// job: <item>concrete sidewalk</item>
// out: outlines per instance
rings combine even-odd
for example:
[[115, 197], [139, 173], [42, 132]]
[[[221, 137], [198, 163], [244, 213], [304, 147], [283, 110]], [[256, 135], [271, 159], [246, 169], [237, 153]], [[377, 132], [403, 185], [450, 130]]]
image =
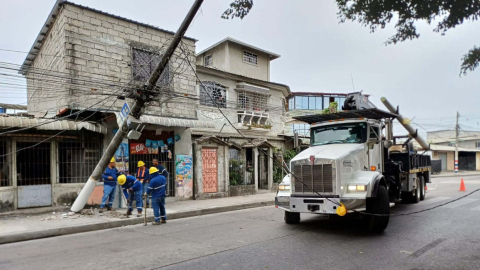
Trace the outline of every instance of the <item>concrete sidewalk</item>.
[[[69, 213], [68, 209], [63, 208], [63, 211], [59, 210], [45, 214], [26, 214], [21, 211], [17, 211], [14, 213], [0, 215], [0, 244], [12, 243], [22, 241], [84, 232], [119, 227], [143, 223], [144, 219], [143, 217], [136, 218], [136, 209], [130, 219], [123, 216], [127, 209], [119, 209], [116, 211], [99, 214], [97, 209], [85, 209], [79, 214]], [[168, 220], [210, 214], [264, 206], [274, 205], [274, 201], [275, 193], [265, 193], [261, 194], [233, 197], [205, 200], [196, 200], [167, 202], [166, 206]], [[153, 211], [151, 208], [147, 210], [147, 222], [153, 222]]]
[[443, 171], [439, 174], [432, 175], [432, 178], [441, 177], [452, 177], [459, 176], [457, 177], [473, 176], [480, 175], [480, 171], [459, 171], [457, 175], [456, 176], [454, 171]]

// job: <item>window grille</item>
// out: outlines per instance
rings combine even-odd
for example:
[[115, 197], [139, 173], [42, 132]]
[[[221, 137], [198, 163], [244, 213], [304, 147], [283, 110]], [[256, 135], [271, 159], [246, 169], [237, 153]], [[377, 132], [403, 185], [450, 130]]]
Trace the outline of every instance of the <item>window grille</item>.
[[210, 55], [206, 55], [204, 58], [205, 67], [206, 66], [210, 66], [214, 63], [213, 62], [212, 54], [208, 54]]
[[229, 148], [230, 159], [229, 164], [229, 177], [230, 185], [234, 186], [235, 185], [242, 185], [246, 184], [244, 175], [245, 165], [244, 167], [244, 162], [241, 158], [239, 149]]
[[257, 111], [263, 111], [266, 109], [268, 100], [268, 96], [266, 95], [251, 92], [243, 91], [238, 91], [238, 108], [241, 109]]
[[8, 153], [6, 141], [0, 140], [0, 187], [10, 186], [13, 184], [12, 183], [9, 172], [10, 172], [10, 166], [9, 158], [7, 158], [12, 156], [13, 155], [5, 156]]
[[[200, 92], [200, 103], [201, 105], [210, 106], [216, 107], [217, 105], [222, 108], [226, 108], [226, 87], [219, 84], [215, 82], [202, 82], [203, 86], [199, 86], [201, 87]], [[213, 102], [212, 98], [215, 100], [216, 104]], [[207, 94], [208, 91], [210, 95]]]
[[257, 65], [257, 55], [253, 53], [246, 51], [244, 51], [243, 54], [243, 61], [252, 64]]
[[51, 184], [51, 143], [49, 142], [40, 143], [32, 142], [17, 142], [17, 149], [24, 149], [21, 151], [17, 152], [16, 161], [17, 159], [17, 186], [44, 185]]
[[[162, 54], [157, 52], [149, 51], [133, 48], [132, 52], [133, 56], [133, 62], [132, 67], [133, 73], [133, 77], [135, 81], [139, 81], [143, 83], [147, 82], [151, 75], [154, 71], [161, 60]], [[171, 86], [172, 78], [169, 63], [166, 67], [162, 73], [157, 83], [157, 86]]]
[[84, 183], [89, 176], [90, 176], [101, 157], [101, 141], [99, 137], [95, 136], [96, 137], [85, 136], [84, 139], [75, 140], [71, 139], [68, 141], [58, 143], [58, 151], [59, 183]]
[[302, 136], [309, 136], [310, 134], [310, 125], [308, 124], [293, 124], [292, 127], [293, 134], [294, 133], [298, 132], [297, 133]]

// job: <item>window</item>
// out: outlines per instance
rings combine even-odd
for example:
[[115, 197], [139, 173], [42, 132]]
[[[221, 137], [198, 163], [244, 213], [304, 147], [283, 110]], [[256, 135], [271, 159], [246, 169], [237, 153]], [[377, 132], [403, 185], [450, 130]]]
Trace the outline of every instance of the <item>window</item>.
[[268, 99], [267, 95], [244, 91], [238, 91], [238, 108], [247, 110], [260, 111], [264, 111], [266, 108], [268, 103]]
[[321, 145], [339, 143], [362, 143], [366, 142], [367, 136], [367, 123], [350, 123], [348, 124], [341, 124], [337, 125], [323, 126], [312, 129], [311, 134], [311, 141], [312, 145]]
[[298, 133], [298, 134], [303, 136], [307, 136], [309, 135], [310, 125], [308, 124], [294, 124], [293, 123], [292, 128], [293, 133]]
[[243, 61], [254, 65], [257, 65], [257, 55], [253, 53], [246, 51], [244, 51], [243, 54]]
[[208, 54], [210, 55], [206, 55], [204, 58], [204, 62], [205, 66], [209, 66], [213, 65], [213, 61], [212, 54]]
[[476, 143], [476, 148], [480, 148], [480, 142], [476, 142], [475, 145]]
[[58, 143], [58, 152], [59, 156], [58, 160], [59, 174], [59, 183], [84, 183], [88, 178], [95, 168], [101, 156], [101, 139], [97, 136], [84, 136], [84, 139], [70, 139], [67, 141]]
[[[226, 87], [219, 84], [215, 82], [203, 82], [201, 83], [205, 86], [205, 90], [201, 85], [200, 88], [200, 103], [201, 105], [210, 106], [216, 107], [217, 105], [222, 108], [226, 108]], [[214, 98], [215, 102], [211, 99]], [[210, 95], [206, 94], [209, 93]]]
[[292, 101], [292, 106], [289, 108], [294, 109], [292, 108], [299, 110], [321, 110], [323, 109], [322, 104], [323, 97], [311, 96], [296, 96], [290, 100], [294, 100], [294, 104]]
[[[132, 52], [133, 56], [133, 62], [132, 66], [133, 72], [133, 76], [134, 80], [139, 81], [143, 83], [147, 82], [151, 75], [154, 71], [159, 63], [162, 55], [158, 53], [153, 51], [149, 51], [133, 48]], [[169, 64], [168, 64], [157, 82], [157, 86], [169, 86], [173, 80], [171, 77]]]
[[293, 110], [295, 108], [294, 106], [295, 102], [294, 104], [294, 98], [290, 98], [288, 101], [288, 108], [289, 110]]

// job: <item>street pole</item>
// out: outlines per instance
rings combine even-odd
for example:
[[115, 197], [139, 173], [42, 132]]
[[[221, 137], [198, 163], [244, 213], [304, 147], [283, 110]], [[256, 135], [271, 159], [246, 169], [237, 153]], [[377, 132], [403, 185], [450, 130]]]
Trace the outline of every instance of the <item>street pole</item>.
[[458, 122], [459, 118], [459, 113], [457, 110], [456, 117], [456, 127], [455, 125], [456, 132], [456, 136], [455, 153], [455, 175], [459, 174], [458, 173], [458, 148], [459, 140], [458, 142], [459, 132], [459, 126]]
[[[130, 114], [137, 119], [139, 119], [145, 104], [150, 98], [152, 91], [174, 52], [195, 16], [203, 1], [204, 0], [196, 0], [187, 14], [179, 28], [175, 34], [172, 41], [167, 48], [154, 72], [151, 75], [145, 86], [145, 89], [137, 90], [131, 95], [136, 99]], [[83, 209], [95, 187], [96, 184], [100, 179], [103, 172], [110, 162], [111, 159], [124, 138], [127, 134], [129, 130], [127, 123], [127, 118], [124, 118], [119, 129], [108, 146], [87, 182], [77, 197], [71, 208], [71, 211], [78, 212]]]

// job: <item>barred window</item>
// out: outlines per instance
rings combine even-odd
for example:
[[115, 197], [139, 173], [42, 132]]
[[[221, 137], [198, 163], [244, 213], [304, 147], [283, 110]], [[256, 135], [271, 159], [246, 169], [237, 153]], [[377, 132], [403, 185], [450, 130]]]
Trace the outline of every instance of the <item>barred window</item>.
[[244, 51], [243, 54], [243, 61], [252, 64], [257, 65], [257, 55], [253, 53], [246, 51]]
[[84, 183], [91, 174], [99, 161], [101, 156], [101, 136], [84, 136], [83, 139], [73, 140], [75, 139], [69, 139], [69, 141], [59, 142], [58, 147], [59, 156], [58, 160], [59, 172], [59, 183]]
[[208, 54], [210, 55], [206, 55], [204, 59], [205, 66], [209, 66], [213, 64], [213, 61], [212, 54]]
[[[200, 91], [200, 104], [203, 105], [208, 106], [212, 106], [216, 107], [216, 105], [216, 103], [219, 107], [224, 108], [226, 108], [226, 87], [215, 82], [212, 82], [208, 81], [206, 82], [202, 82], [203, 86], [205, 86], [205, 88], [201, 86]], [[211, 98], [215, 99], [215, 104]], [[209, 92], [210, 96], [206, 93]]]
[[244, 91], [238, 91], [238, 108], [241, 109], [259, 111], [263, 111], [266, 109], [268, 101], [268, 96], [262, 94]]
[[7, 152], [8, 153], [6, 141], [0, 140], [0, 187], [2, 187], [11, 186], [12, 184], [9, 173], [10, 166], [9, 165], [9, 159], [11, 159], [6, 157], [11, 157], [13, 155], [6, 156]]
[[[133, 56], [133, 62], [132, 67], [134, 80], [146, 83], [160, 62], [162, 54], [153, 51], [149, 51], [133, 48], [132, 52]], [[159, 86], [167, 86], [171, 85], [172, 80], [170, 70], [170, 66], [168, 63], [166, 67], [162, 73], [156, 85]]]

